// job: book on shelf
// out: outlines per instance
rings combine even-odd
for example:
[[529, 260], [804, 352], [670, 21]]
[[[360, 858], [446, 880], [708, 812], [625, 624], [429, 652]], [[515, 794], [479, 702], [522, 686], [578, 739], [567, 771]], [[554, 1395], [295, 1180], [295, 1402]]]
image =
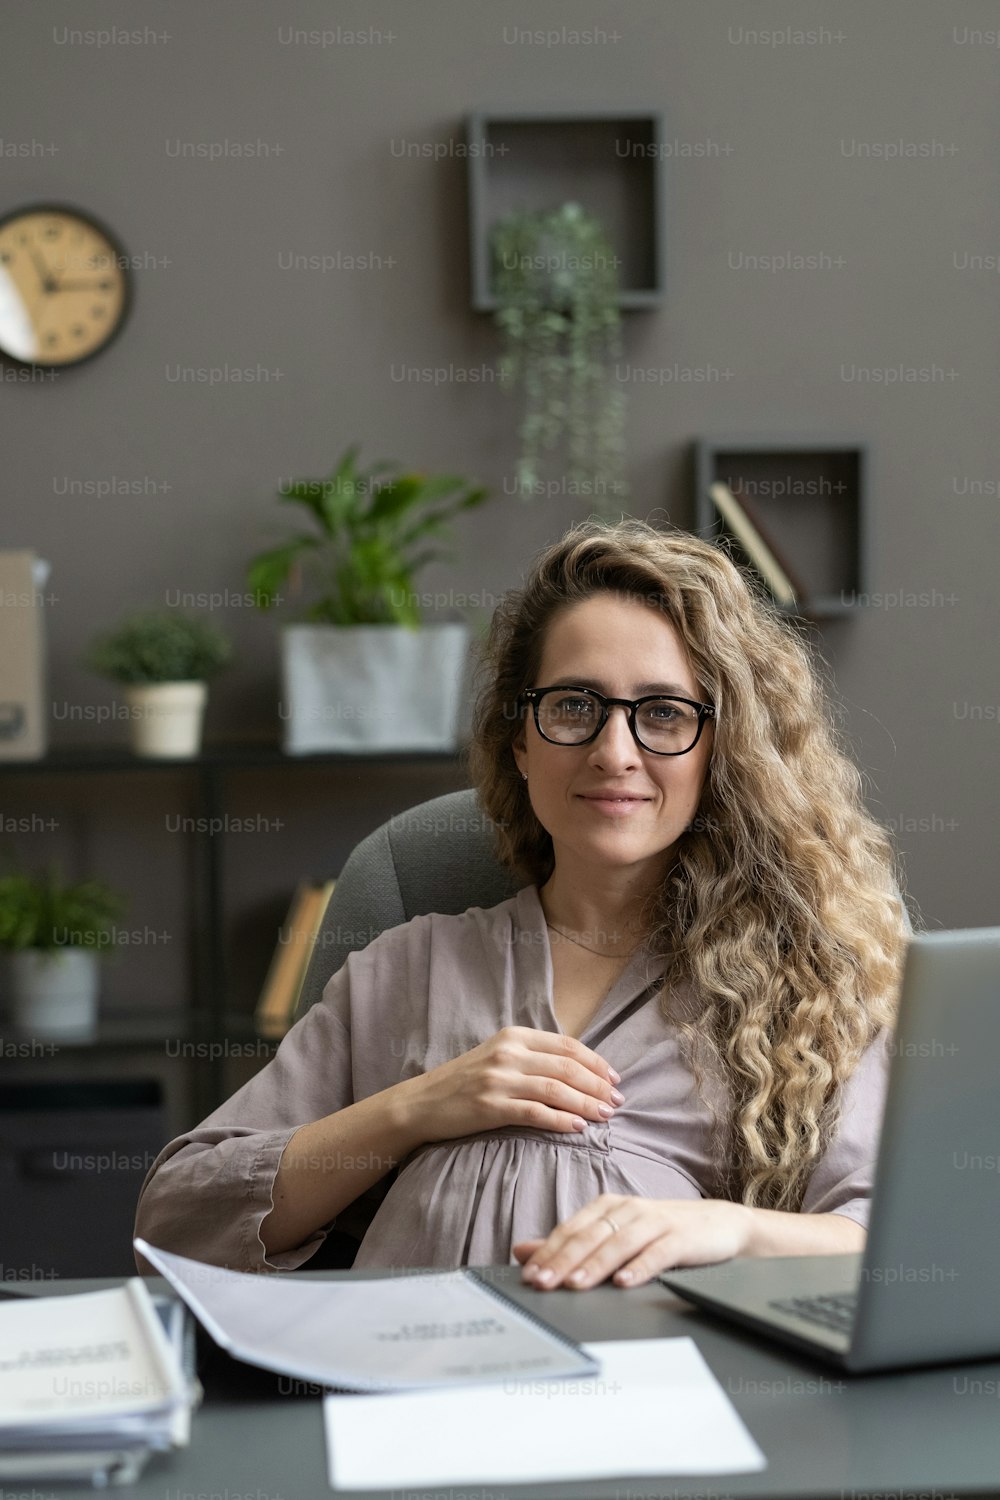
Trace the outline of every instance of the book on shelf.
[[19, 605], [0, 611], [0, 760], [39, 759], [46, 754], [48, 740], [48, 705], [46, 689], [44, 589], [50, 573], [50, 564], [26, 550], [0, 551], [0, 599]]
[[785, 606], [793, 606], [808, 593], [801, 579], [783, 554], [762, 519], [758, 508], [739, 487], [717, 481], [709, 486], [709, 492], [718, 512], [752, 563], [766, 581], [778, 603]]
[[298, 883], [287, 915], [279, 931], [278, 940], [260, 995], [254, 1015], [256, 1030], [261, 1037], [279, 1040], [289, 1030], [295, 1019], [304, 978], [335, 882], [332, 878], [323, 882], [304, 879]]

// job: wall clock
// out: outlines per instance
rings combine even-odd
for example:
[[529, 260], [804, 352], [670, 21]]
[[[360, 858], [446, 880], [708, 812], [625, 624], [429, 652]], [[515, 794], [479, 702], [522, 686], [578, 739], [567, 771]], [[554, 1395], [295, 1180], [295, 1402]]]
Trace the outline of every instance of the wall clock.
[[72, 366], [92, 357], [111, 341], [125, 321], [130, 301], [129, 259], [112, 233], [89, 214], [64, 204], [39, 204], [26, 206], [0, 217], [0, 355], [23, 364], [50, 367]]

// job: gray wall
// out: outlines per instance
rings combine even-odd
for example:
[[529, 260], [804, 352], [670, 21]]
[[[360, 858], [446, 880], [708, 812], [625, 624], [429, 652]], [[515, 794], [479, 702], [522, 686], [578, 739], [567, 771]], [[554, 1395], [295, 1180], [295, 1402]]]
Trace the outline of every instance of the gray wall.
[[[246, 557], [280, 532], [273, 493], [281, 476], [324, 472], [348, 441], [361, 441], [364, 454], [480, 476], [497, 491], [493, 503], [462, 522], [456, 567], [428, 572], [423, 586], [493, 597], [515, 582], [527, 557], [584, 512], [570, 496], [524, 505], [509, 495], [515, 409], [493, 385], [393, 379], [400, 366], [491, 366], [498, 346], [488, 318], [469, 310], [464, 160], [394, 156], [392, 143], [461, 141], [461, 117], [476, 106], [662, 107], [669, 141], [713, 144], [708, 155], [667, 162], [668, 294], [660, 310], [628, 317], [625, 358], [634, 365], [732, 376], [632, 386], [629, 422], [633, 510], [691, 522], [690, 442], [713, 433], [855, 437], [872, 447], [872, 591], [925, 601], [876, 604], [819, 631], [876, 813], [897, 829], [920, 918], [932, 927], [996, 922], [997, 616], [997, 273], [961, 267], [1000, 251], [996, 173], [998, 49], [973, 34], [1000, 24], [995, 4], [902, 0], [790, 5], [648, 0], [617, 4], [471, 0], [153, 3], [48, 3], [7, 13], [2, 48], [2, 210], [45, 197], [77, 203], [110, 223], [139, 262], [133, 316], [119, 340], [89, 365], [37, 385], [3, 381], [3, 546], [31, 547], [52, 561], [55, 602], [48, 614], [54, 704], [109, 704], [114, 694], [78, 665], [83, 643], [125, 610], [179, 592], [242, 591]], [[265, 734], [275, 721], [277, 654], [273, 620], [232, 607], [216, 616], [238, 641], [240, 664], [212, 690], [211, 734]], [[74, 815], [62, 830], [77, 854], [134, 883], [139, 921], [159, 902], [151, 846], [123, 805], [115, 833]], [[320, 813], [284, 845], [285, 868], [256, 894], [281, 908], [290, 870], [324, 866], [333, 833], [351, 840], [382, 809], [355, 805], [347, 822], [310, 782]], [[339, 253], [393, 257], [380, 271], [283, 271], [279, 256]], [[741, 257], [786, 251], [844, 260], [840, 267], [775, 273], [734, 269]], [[280, 378], [212, 386], [176, 378], [177, 370], [227, 366], [280, 372]], [[263, 143], [267, 154], [214, 161], [178, 156], [179, 143]], [[374, 33], [368, 44], [287, 42], [288, 32], [338, 27]], [[517, 29], [599, 27], [596, 41], [512, 42]], [[152, 494], [62, 495], [69, 481], [140, 481]], [[844, 371], [906, 367], [933, 376], [914, 383], [857, 382]], [[72, 32], [110, 26], [149, 32], [139, 45], [75, 40]], [[904, 142], [922, 154], [863, 159], [851, 143]], [[95, 738], [97, 726], [59, 720], [55, 742]], [[818, 40], [762, 40], [761, 31], [822, 28]]]

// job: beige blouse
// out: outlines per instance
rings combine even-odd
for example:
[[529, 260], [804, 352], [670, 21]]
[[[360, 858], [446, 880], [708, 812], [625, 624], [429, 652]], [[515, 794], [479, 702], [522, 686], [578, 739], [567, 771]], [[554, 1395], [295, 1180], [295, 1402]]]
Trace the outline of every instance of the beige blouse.
[[[579, 1038], [618, 1071], [625, 1100], [612, 1119], [571, 1134], [512, 1126], [423, 1144], [385, 1180], [294, 1249], [266, 1258], [258, 1227], [271, 1208], [273, 1184], [284, 1147], [296, 1129], [469, 1051], [509, 1024], [561, 1032], [554, 1010], [551, 954], [538, 890], [530, 885], [492, 909], [473, 908], [460, 915], [426, 914], [385, 932], [349, 960], [327, 983], [321, 1000], [290, 1030], [264, 1069], [199, 1125], [167, 1144], [145, 1178], [137, 1211], [136, 1232], [156, 1246], [240, 1270], [293, 1269], [306, 1264], [333, 1227], [363, 1236], [355, 1267], [437, 1267], [513, 1263], [512, 1244], [547, 1233], [601, 1193], [684, 1199], [725, 1196], [710, 1161], [711, 1111], [679, 1053], [677, 1028], [664, 1019], [653, 991], [664, 962], [638, 949]], [[888, 1035], [880, 1033], [845, 1086], [839, 1128], [808, 1181], [802, 1212], [838, 1212], [865, 1226], [888, 1070]], [[722, 1101], [709, 1078], [704, 1091], [720, 1110]]]

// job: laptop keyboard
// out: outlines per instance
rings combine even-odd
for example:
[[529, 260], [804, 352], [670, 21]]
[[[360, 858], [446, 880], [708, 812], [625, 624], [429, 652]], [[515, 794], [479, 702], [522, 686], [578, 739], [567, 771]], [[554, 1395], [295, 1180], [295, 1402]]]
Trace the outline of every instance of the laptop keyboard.
[[849, 1333], [852, 1329], [856, 1312], [857, 1292], [841, 1293], [770, 1301], [769, 1305], [777, 1310], [793, 1314], [838, 1332]]

